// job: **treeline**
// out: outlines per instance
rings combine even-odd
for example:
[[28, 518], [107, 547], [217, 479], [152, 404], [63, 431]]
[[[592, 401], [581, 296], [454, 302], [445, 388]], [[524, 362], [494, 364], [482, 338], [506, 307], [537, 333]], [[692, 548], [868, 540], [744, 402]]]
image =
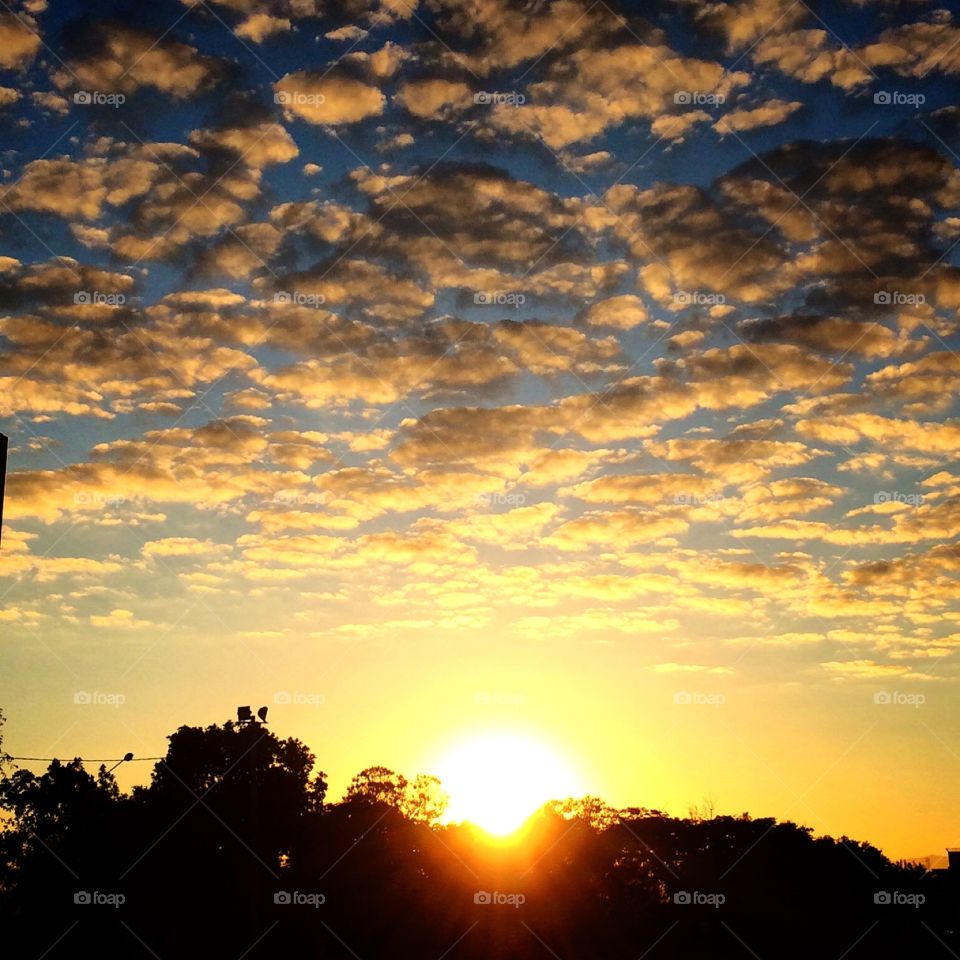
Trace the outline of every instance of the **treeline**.
[[79, 761], [52, 764], [41, 775], [7, 765], [0, 783], [0, 940], [8, 957], [159, 958], [163, 960], [221, 960], [299, 956], [359, 960], [501, 958], [582, 960], [732, 958], [948, 957], [960, 953], [960, 892], [954, 880], [895, 865], [868, 843], [815, 837], [803, 826], [746, 816], [677, 819], [642, 807], [616, 811], [595, 798], [550, 803], [532, 818], [523, 843], [491, 847], [468, 826], [439, 826], [444, 804], [441, 785], [432, 777], [404, 778], [382, 767], [359, 773], [342, 802], [327, 803], [325, 778], [307, 747], [296, 739], [279, 739], [263, 725], [228, 723], [205, 728], [183, 727], [170, 736], [167, 757], [155, 765], [150, 784], [124, 796], [106, 770], [91, 776]]

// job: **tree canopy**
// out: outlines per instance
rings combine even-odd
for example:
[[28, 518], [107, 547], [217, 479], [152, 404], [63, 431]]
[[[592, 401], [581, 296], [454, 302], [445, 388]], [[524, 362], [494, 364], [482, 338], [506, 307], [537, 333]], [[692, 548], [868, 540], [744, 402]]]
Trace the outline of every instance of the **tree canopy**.
[[618, 811], [597, 797], [557, 798], [533, 816], [516, 844], [490, 845], [470, 825], [442, 824], [447, 799], [437, 778], [422, 774], [411, 778], [377, 765], [356, 774], [342, 800], [331, 804], [313, 753], [300, 740], [279, 738], [260, 723], [226, 724], [176, 729], [148, 784], [124, 795], [104, 767], [90, 774], [80, 760], [54, 761], [40, 774], [6, 765], [0, 783], [0, 908], [4, 941], [15, 956], [154, 957], [187, 958], [274, 957], [292, 949], [331, 958], [476, 957], [635, 959], [655, 945], [658, 958], [727, 957], [894, 956], [943, 956], [957, 949], [957, 879], [891, 863], [876, 847], [847, 838], [816, 837], [802, 825], [746, 815], [717, 817], [710, 808], [679, 818], [638, 806]]

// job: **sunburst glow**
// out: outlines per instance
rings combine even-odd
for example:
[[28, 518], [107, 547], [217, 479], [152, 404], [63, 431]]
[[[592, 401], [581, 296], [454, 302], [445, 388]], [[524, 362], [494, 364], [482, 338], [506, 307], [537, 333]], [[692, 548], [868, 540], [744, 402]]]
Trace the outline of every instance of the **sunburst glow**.
[[526, 736], [505, 732], [476, 735], [453, 746], [438, 764], [438, 774], [450, 798], [448, 817], [451, 822], [469, 821], [496, 836], [506, 836], [520, 827], [526, 818], [548, 800], [564, 798], [582, 792], [573, 768], [545, 744]]

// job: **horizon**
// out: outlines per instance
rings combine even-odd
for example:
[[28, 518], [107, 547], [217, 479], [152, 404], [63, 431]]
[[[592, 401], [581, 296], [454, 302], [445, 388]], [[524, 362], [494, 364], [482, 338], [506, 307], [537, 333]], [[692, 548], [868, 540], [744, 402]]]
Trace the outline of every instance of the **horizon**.
[[[892, 861], [917, 863], [935, 858], [946, 863], [947, 849], [958, 849], [954, 843], [944, 842], [940, 848], [911, 854], [892, 853], [870, 836], [853, 834], [843, 830], [817, 829], [802, 816], [790, 815], [775, 810], [724, 808], [710, 792], [691, 800], [683, 808], [668, 808], [645, 802], [642, 797], [633, 797], [622, 803], [610, 803], [609, 798], [588, 789], [573, 793], [542, 796], [541, 800], [527, 807], [527, 812], [517, 825], [502, 831], [486, 829], [480, 821], [467, 815], [457, 816], [457, 808], [462, 804], [453, 804], [436, 822], [445, 826], [474, 826], [498, 845], [503, 842], [510, 844], [523, 843], [523, 833], [529, 821], [541, 814], [544, 807], [569, 800], [596, 799], [618, 812], [636, 808], [676, 819], [689, 819], [748, 816], [752, 819], [772, 818], [783, 823], [794, 823], [803, 828], [810, 828], [814, 837], [845, 837], [877, 847]], [[87, 772], [94, 773], [100, 766], [108, 766], [122, 791], [128, 794], [138, 787], [149, 787], [153, 773], [164, 760], [164, 752], [151, 756], [135, 756], [128, 762], [124, 755], [88, 760], [73, 754], [56, 757], [17, 757], [8, 749], [2, 752], [12, 761], [11, 766], [41, 774], [55, 761], [64, 764], [81, 759]], [[265, 726], [273, 735], [296, 738], [317, 757], [313, 773], [322, 771], [329, 786], [327, 794], [328, 802], [341, 803], [347, 799], [351, 781], [364, 770], [382, 767], [410, 781], [420, 774], [436, 778], [445, 792], [450, 786], [436, 770], [427, 767], [412, 769], [392, 766], [373, 758], [350, 771], [333, 771], [323, 763], [322, 750], [316, 750], [311, 743], [292, 730], [277, 732], [271, 722], [275, 709], [270, 709]], [[211, 720], [203, 723], [187, 723], [177, 725], [201, 729], [228, 721]], [[452, 744], [461, 744], [471, 738], [457, 735], [448, 739]], [[496, 772], [506, 776], [509, 772], [509, 766]], [[481, 735], [490, 735], [490, 729], [485, 727]], [[237, 718], [227, 718], [230, 723], [237, 725]], [[508, 737], [518, 728], [510, 726]], [[135, 771], [142, 768], [147, 772], [137, 775]], [[172, 729], [163, 742], [167, 740], [176, 730]]]
[[[772, 0], [634, 5], [617, 0], [362, 0], [340, 5], [311, 0], [14, 0], [0, 15], [0, 435], [10, 437], [0, 540], [0, 693], [5, 750], [16, 756], [160, 756], [177, 727], [223, 723], [239, 705], [268, 706], [268, 728], [308, 744], [337, 797], [369, 766], [448, 778], [452, 809], [504, 832], [560, 789], [682, 816], [694, 808], [772, 818], [871, 843], [893, 860], [928, 857], [960, 844], [960, 468], [960, 105], [960, 18], [949, 6]], [[115, 770], [123, 790], [148, 776], [136, 761]], [[490, 786], [508, 772], [516, 790], [506, 799]]]

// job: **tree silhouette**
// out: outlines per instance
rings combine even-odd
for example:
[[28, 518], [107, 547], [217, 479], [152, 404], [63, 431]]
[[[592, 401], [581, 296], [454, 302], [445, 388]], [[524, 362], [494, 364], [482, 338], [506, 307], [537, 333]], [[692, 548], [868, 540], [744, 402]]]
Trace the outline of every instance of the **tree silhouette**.
[[[342, 802], [326, 802], [326, 780], [303, 742], [278, 738], [262, 724], [227, 724], [177, 729], [148, 784], [125, 796], [103, 766], [92, 776], [79, 760], [51, 763], [43, 774], [9, 769], [0, 779], [0, 927], [9, 956], [89, 957], [268, 958], [296, 951], [324, 957], [371, 960], [444, 956], [456, 960], [493, 957], [633, 960], [656, 945], [656, 956], [666, 958], [759, 956], [790, 960], [815, 956], [936, 958], [958, 950], [957, 878], [894, 865], [869, 843], [815, 836], [806, 827], [769, 818], [718, 816], [695, 809], [683, 820], [641, 806], [617, 810], [595, 797], [557, 799], [545, 805], [526, 825], [522, 843], [491, 847], [471, 825], [441, 825], [446, 799], [438, 779], [423, 774], [411, 780], [383, 766], [368, 767], [353, 778]], [[922, 909], [888, 905], [882, 896], [895, 893], [901, 903], [922, 901]], [[97, 895], [109, 905], [82, 900]]]

